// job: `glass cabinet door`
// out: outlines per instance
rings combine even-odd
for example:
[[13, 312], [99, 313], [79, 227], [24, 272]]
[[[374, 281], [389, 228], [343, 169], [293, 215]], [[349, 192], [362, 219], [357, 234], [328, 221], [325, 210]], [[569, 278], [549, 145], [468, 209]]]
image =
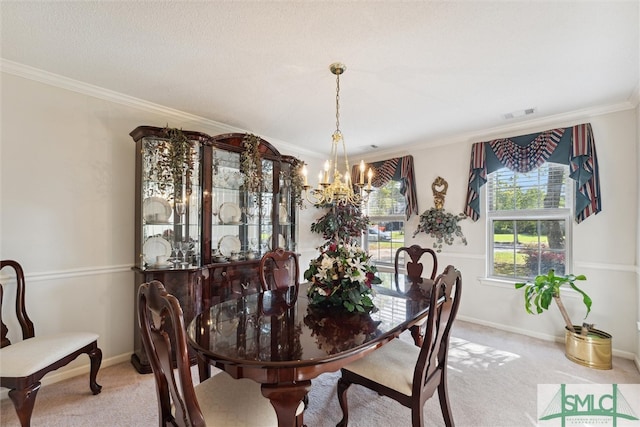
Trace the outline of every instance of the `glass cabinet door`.
[[287, 250], [296, 251], [297, 247], [296, 242], [296, 233], [295, 208], [291, 188], [291, 173], [292, 165], [283, 161], [280, 166], [278, 201], [278, 228], [280, 236], [282, 236], [281, 240], [283, 244], [281, 246]]
[[141, 250], [138, 267], [143, 269], [150, 268], [158, 269], [187, 268], [201, 265], [199, 240], [201, 233], [201, 223], [200, 216], [202, 191], [201, 187], [199, 153], [200, 147], [197, 141], [192, 141], [191, 153], [182, 158], [177, 158], [170, 149], [168, 139], [153, 137], [144, 137], [141, 142], [141, 210]]
[[212, 258], [214, 262], [220, 262], [239, 259], [243, 252], [243, 244], [241, 238], [241, 230], [249, 213], [243, 200], [241, 187], [244, 181], [243, 175], [240, 171], [240, 153], [213, 148], [212, 154], [212, 166], [211, 170], [212, 178], [211, 205], [211, 226]]

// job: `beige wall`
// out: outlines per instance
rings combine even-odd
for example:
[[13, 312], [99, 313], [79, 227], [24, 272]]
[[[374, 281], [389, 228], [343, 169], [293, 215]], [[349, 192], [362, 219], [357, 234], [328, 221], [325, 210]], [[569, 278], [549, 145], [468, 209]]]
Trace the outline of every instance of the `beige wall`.
[[[75, 87], [68, 82], [1, 73], [2, 121], [0, 156], [0, 257], [19, 260], [26, 270], [28, 283], [27, 304], [38, 333], [83, 329], [99, 333], [105, 366], [129, 359], [133, 347], [134, 301], [133, 274], [134, 144], [128, 133], [139, 125], [169, 126], [215, 134], [240, 130], [93, 88]], [[636, 246], [638, 239], [638, 111], [628, 110], [585, 118], [593, 124], [600, 162], [603, 194], [603, 212], [574, 228], [575, 269], [589, 277], [586, 287], [595, 300], [591, 320], [614, 335], [615, 351], [629, 357], [640, 352], [635, 326], [639, 302]], [[460, 315], [466, 319], [544, 337], [559, 336], [563, 322], [554, 311], [538, 318], [524, 314], [520, 302], [521, 296], [508, 285], [483, 282], [485, 258], [485, 226], [483, 220], [462, 223], [470, 245], [447, 247], [440, 257], [441, 265], [454, 264], [462, 270], [466, 286]], [[433, 204], [430, 183], [441, 174], [450, 183], [445, 208], [461, 212], [464, 202], [471, 142], [501, 136], [493, 132], [477, 139], [463, 138], [445, 143], [430, 141], [410, 149], [415, 158], [420, 211]], [[320, 213], [313, 208], [301, 210], [300, 246], [303, 267], [313, 255], [321, 239], [309, 232], [309, 225]], [[305, 149], [264, 136], [282, 152], [308, 161], [310, 171], [318, 170], [322, 160]], [[87, 368], [86, 361], [81, 360], [47, 380], [53, 381]], [[431, 244], [427, 237], [412, 238], [408, 232], [407, 243]], [[579, 309], [579, 300], [569, 297], [566, 302], [570, 311]], [[417, 219], [412, 218], [407, 229], [414, 230]], [[576, 122], [537, 127], [533, 131]], [[401, 151], [385, 157], [407, 154]]]
[[[587, 122], [592, 123], [600, 168], [603, 205], [602, 212], [573, 227], [573, 246], [574, 272], [585, 274], [588, 278], [583, 287], [595, 301], [588, 320], [614, 336], [613, 345], [617, 354], [633, 358], [637, 352], [638, 280], [636, 264], [636, 254], [638, 219], [638, 160], [637, 113], [635, 108], [610, 113], [578, 117], [570, 120], [540, 123], [532, 127], [482, 134], [443, 143], [433, 141], [396, 155], [412, 154], [414, 158], [420, 213], [433, 205], [431, 184], [437, 176], [443, 176], [449, 183], [445, 208], [456, 213], [464, 210], [471, 145], [475, 142], [536, 132], [552, 128]], [[512, 283], [486, 280], [486, 227], [484, 214], [476, 223], [466, 219], [461, 224], [469, 245], [445, 246], [439, 257], [439, 265], [455, 264], [462, 271], [464, 280], [464, 297], [461, 304], [459, 317], [472, 321], [547, 339], [563, 336], [564, 323], [558, 311], [553, 309], [539, 316], [527, 315], [523, 307], [522, 292], [514, 290]], [[575, 322], [581, 322], [585, 308], [575, 292], [567, 292], [564, 301]], [[414, 216], [409, 222], [406, 243], [431, 246], [432, 240], [424, 233], [412, 238], [418, 219]]]

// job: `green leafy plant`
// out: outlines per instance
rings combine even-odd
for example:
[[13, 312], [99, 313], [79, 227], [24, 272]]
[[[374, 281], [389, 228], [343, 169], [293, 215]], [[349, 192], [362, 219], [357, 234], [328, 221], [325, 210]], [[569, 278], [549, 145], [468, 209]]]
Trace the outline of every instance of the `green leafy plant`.
[[369, 223], [369, 218], [363, 214], [359, 206], [348, 204], [337, 204], [332, 206], [328, 212], [311, 224], [311, 231], [322, 235], [327, 241], [324, 246], [333, 242], [335, 243], [342, 242], [350, 244], [354, 244], [358, 242]]
[[467, 241], [458, 222], [467, 217], [464, 213], [455, 215], [447, 212], [441, 208], [439, 209], [434, 207], [427, 210], [420, 215], [419, 223], [417, 228], [413, 234], [414, 237], [421, 232], [425, 233], [436, 239], [433, 245], [437, 252], [441, 252], [443, 244], [452, 245], [456, 236], [460, 238], [463, 244], [467, 246]]
[[586, 280], [586, 276], [580, 275], [569, 274], [562, 276], [556, 276], [554, 269], [550, 269], [546, 275], [540, 275], [536, 276], [533, 282], [527, 282], [515, 283], [515, 289], [524, 288], [524, 298], [525, 310], [530, 314], [534, 314], [533, 307], [538, 315], [548, 309], [552, 300], [555, 301], [560, 311], [569, 330], [575, 332], [575, 330], [561, 299], [561, 286], [567, 285], [582, 295], [583, 301], [587, 310], [585, 320], [591, 310], [592, 302], [590, 297], [573, 282], [579, 280]]

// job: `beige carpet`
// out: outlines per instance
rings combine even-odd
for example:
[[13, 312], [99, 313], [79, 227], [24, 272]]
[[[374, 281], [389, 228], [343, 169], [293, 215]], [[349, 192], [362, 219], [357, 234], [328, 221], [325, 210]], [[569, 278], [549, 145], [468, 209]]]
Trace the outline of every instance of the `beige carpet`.
[[[454, 420], [458, 426], [515, 427], [536, 425], [537, 384], [614, 383], [640, 383], [640, 374], [631, 360], [614, 358], [612, 370], [595, 370], [578, 365], [565, 358], [562, 345], [513, 334], [461, 321], [455, 321], [449, 361], [449, 388]], [[98, 381], [103, 387], [102, 394], [91, 396], [86, 375], [43, 387], [38, 394], [32, 420], [32, 427], [114, 426], [131, 427], [157, 426], [157, 408], [153, 376], [138, 374], [128, 362], [100, 370]], [[357, 386], [352, 386], [349, 393], [351, 427], [410, 426], [409, 410], [391, 400]], [[335, 390], [338, 373], [324, 374], [314, 381], [305, 418], [308, 427], [333, 427], [341, 418]], [[12, 404], [6, 398], [0, 405], [0, 426], [19, 426]], [[437, 395], [426, 403], [425, 412], [430, 426], [443, 426]]]

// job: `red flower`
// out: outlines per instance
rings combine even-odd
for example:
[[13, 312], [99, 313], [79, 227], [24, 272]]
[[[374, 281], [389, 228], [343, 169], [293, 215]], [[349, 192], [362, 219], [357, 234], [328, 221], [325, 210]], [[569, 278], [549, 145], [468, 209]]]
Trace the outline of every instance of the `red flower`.
[[367, 272], [366, 275], [365, 285], [370, 288], [372, 287], [372, 282], [375, 277], [375, 274], [372, 272]]

